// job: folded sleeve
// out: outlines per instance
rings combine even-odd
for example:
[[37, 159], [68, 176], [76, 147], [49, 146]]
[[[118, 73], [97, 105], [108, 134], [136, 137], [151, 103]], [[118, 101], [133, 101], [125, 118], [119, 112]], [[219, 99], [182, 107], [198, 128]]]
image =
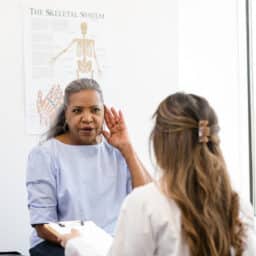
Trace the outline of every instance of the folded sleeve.
[[140, 199], [140, 198], [133, 195], [135, 191], [128, 195], [124, 202], [121, 210], [113, 243], [108, 253], [108, 256], [120, 256], [120, 252], [122, 256], [146, 255], [148, 256], [153, 255], [154, 251], [154, 242], [150, 216], [147, 215], [147, 211], [146, 207]]
[[29, 154], [27, 166], [27, 172], [26, 183], [28, 199], [28, 207], [30, 215], [30, 220], [32, 225], [35, 224], [45, 223], [55, 221], [57, 221], [57, 212], [56, 208], [57, 204], [56, 187], [56, 179], [54, 162], [50, 154], [45, 150], [39, 147], [37, 147]]

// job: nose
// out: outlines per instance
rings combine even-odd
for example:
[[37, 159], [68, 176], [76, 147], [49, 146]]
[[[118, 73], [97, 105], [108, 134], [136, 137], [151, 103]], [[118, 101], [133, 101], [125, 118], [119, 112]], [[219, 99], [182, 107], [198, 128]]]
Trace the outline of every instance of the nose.
[[89, 123], [93, 121], [92, 114], [89, 112], [87, 112], [85, 111], [82, 116], [82, 117], [81, 121], [85, 123]]

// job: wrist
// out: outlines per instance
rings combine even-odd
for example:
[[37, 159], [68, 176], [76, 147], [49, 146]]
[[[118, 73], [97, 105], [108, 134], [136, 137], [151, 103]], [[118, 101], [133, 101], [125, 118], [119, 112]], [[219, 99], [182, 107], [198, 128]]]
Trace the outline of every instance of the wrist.
[[134, 153], [134, 151], [131, 143], [126, 143], [122, 145], [121, 144], [119, 148], [118, 148], [119, 150], [125, 158], [129, 156]]

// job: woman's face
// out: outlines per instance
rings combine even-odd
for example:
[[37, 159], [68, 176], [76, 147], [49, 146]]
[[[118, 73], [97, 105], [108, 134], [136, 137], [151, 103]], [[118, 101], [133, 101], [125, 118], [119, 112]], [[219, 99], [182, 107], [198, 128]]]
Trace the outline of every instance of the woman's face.
[[90, 145], [99, 143], [104, 119], [104, 106], [101, 100], [100, 96], [98, 92], [94, 90], [89, 89], [87, 90], [83, 90], [79, 92], [70, 95], [68, 105], [65, 114], [66, 121], [69, 128], [69, 130], [67, 134], [71, 143], [75, 145]]

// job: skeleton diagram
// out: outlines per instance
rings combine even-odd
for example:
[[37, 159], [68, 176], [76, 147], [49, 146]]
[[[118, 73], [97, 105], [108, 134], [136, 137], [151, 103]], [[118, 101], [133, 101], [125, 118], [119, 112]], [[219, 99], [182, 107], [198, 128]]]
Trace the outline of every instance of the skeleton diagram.
[[[75, 44], [76, 46], [77, 67], [76, 71], [77, 77], [78, 79], [80, 77], [80, 73], [85, 73], [89, 74], [90, 78], [93, 78], [95, 70], [96, 69], [97, 69], [98, 73], [102, 73], [101, 72], [96, 55], [95, 46], [95, 41], [90, 39], [86, 39], [87, 29], [87, 24], [83, 21], [80, 26], [81, 28], [82, 38], [74, 38], [68, 46], [59, 52], [56, 56], [51, 59], [52, 62], [55, 62], [60, 56], [66, 52]], [[92, 64], [97, 64], [95, 68], [94, 65]]]
[[52, 86], [52, 87], [46, 95], [44, 98], [41, 90], [38, 91], [37, 96], [37, 112], [39, 113], [40, 119], [40, 124], [44, 126], [48, 126], [53, 119], [55, 118], [57, 110], [62, 103], [63, 101], [63, 93], [60, 87], [60, 85], [56, 84]]

